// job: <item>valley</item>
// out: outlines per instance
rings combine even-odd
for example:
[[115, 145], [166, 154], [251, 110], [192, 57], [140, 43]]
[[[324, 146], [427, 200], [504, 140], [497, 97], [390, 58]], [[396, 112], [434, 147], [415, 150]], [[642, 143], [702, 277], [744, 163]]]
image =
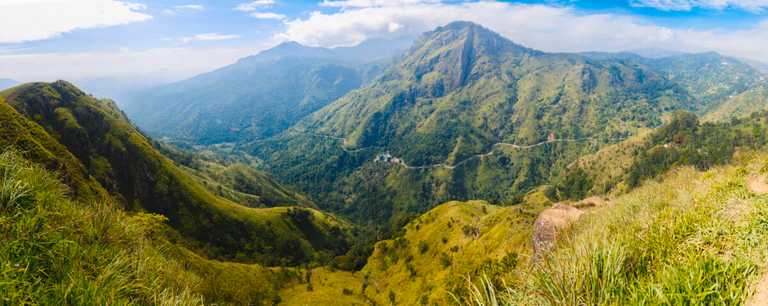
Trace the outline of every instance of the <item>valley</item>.
[[[712, 52], [562, 52], [538, 50], [510, 40], [509, 32], [454, 18], [417, 35], [394, 35], [407, 24], [388, 23], [381, 38], [363, 40], [352, 46], [292, 42], [276, 34], [273, 46], [208, 72], [169, 83], [152, 85], [149, 77], [131, 92], [121, 87], [118, 101], [97, 97], [65, 80], [21, 83], [0, 79], [0, 305], [728, 305], [763, 305], [768, 277], [768, 99], [765, 69], [758, 62]], [[301, 22], [260, 11], [281, 3], [254, 1], [234, 8], [260, 20], [280, 20], [286, 28]], [[195, 44], [244, 39], [248, 36], [211, 33], [179, 40], [173, 52]], [[319, 6], [326, 10], [372, 10], [379, 7], [328, 1]], [[162, 12], [168, 19], [184, 10], [207, 13], [205, 6], [186, 5]], [[482, 2], [462, 6], [502, 7], [507, 4]], [[326, 11], [316, 11], [308, 18], [327, 19]], [[341, 40], [360, 35], [342, 36], [314, 37]]]

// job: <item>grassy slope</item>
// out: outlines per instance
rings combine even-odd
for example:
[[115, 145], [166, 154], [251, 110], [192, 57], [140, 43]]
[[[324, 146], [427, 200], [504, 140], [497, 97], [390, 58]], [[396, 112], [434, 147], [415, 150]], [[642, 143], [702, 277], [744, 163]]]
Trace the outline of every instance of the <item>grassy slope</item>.
[[0, 97], [0, 148], [12, 147], [22, 152], [25, 156], [42, 164], [50, 170], [59, 171], [63, 175], [62, 179], [70, 186], [75, 196], [90, 199], [104, 198], [108, 194], [95, 179], [89, 175], [83, 164], [62, 145], [42, 128], [26, 119]]
[[755, 112], [765, 110], [768, 102], [768, 84], [762, 82], [761, 84], [739, 94], [731, 96], [724, 102], [721, 105], [704, 116], [703, 119], [709, 121], [726, 121], [735, 118], [741, 118], [746, 117]]
[[2, 93], [10, 105], [42, 126], [80, 160], [90, 174], [125, 204], [132, 208], [139, 208], [168, 217], [170, 225], [179, 231], [208, 256], [269, 264], [294, 264], [325, 258], [344, 251], [346, 224], [319, 212], [305, 209], [294, 210], [289, 208], [251, 209], [218, 197], [209, 192], [182, 170], [152, 148], [148, 140], [131, 125], [112, 102], [95, 100], [65, 81], [50, 84], [38, 83], [20, 86]]
[[586, 177], [592, 184], [587, 194], [592, 195], [604, 194], [608, 192], [621, 192], [626, 191], [627, 187], [624, 181], [627, 172], [635, 160], [637, 151], [642, 149], [651, 134], [651, 130], [646, 130], [626, 140], [616, 144], [605, 147], [594, 153], [582, 157], [569, 166], [569, 168], [579, 167], [583, 170]]
[[547, 204], [541, 203], [510, 207], [494, 206], [482, 201], [450, 202], [436, 207], [408, 224], [403, 235], [395, 239], [382, 241], [376, 244], [375, 251], [362, 271], [353, 273], [323, 269], [312, 270], [310, 286], [305, 282], [281, 291], [283, 301], [293, 304], [305, 304], [314, 301], [332, 301], [333, 297], [342, 297], [346, 304], [364, 304], [371, 301], [380, 304], [389, 304], [392, 294], [397, 305], [444, 304], [454, 301], [450, 293], [463, 290], [466, 276], [476, 277], [485, 272], [497, 277], [506, 276], [513, 280], [517, 277], [513, 272], [516, 267], [527, 265], [531, 254], [530, 231], [536, 215]]
[[164, 155], [169, 157], [175, 164], [191, 174], [209, 190], [217, 195], [247, 206], [252, 207], [297, 206], [315, 207], [314, 203], [299, 193], [279, 184], [267, 174], [255, 170], [259, 162], [253, 160], [243, 153], [233, 152], [227, 152], [228, 157], [221, 157], [222, 153], [207, 149], [191, 151], [184, 151], [168, 143], [155, 142], [154, 146]]
[[[428, 304], [444, 304], [454, 300], [451, 294], [469, 304], [478, 304], [476, 298], [488, 303], [481, 288], [467, 286], [466, 276], [479, 286], [482, 274], [498, 290], [494, 295], [502, 305], [630, 305], [639, 304], [658, 305], [741, 304], [751, 295], [761, 272], [768, 269], [768, 257], [763, 251], [768, 245], [768, 196], [751, 194], [744, 185], [750, 173], [767, 173], [766, 153], [742, 152], [728, 165], [701, 172], [689, 167], [677, 168], [658, 180], [648, 180], [641, 186], [611, 200], [608, 206], [592, 209], [568, 232], [553, 254], [537, 266], [531, 263], [530, 227], [541, 206], [533, 206], [522, 212], [516, 208], [500, 208], [482, 202], [450, 203], [439, 206], [410, 223], [402, 237], [380, 242], [365, 268], [357, 273], [313, 269], [311, 286], [304, 282], [280, 291], [283, 301], [297, 304], [342, 301], [346, 304], [364, 304], [370, 301], [389, 305], [391, 295], [397, 304], [409, 305]], [[465, 234], [465, 226], [479, 226], [478, 238]], [[517, 254], [516, 260], [505, 260], [507, 254]], [[469, 292], [478, 288], [477, 297]], [[458, 245], [456, 253], [450, 250]]]
[[569, 166], [569, 171], [555, 183], [562, 198], [574, 198], [607, 193], [622, 193], [635, 186], [642, 180], [656, 177], [676, 166], [693, 165], [702, 171], [716, 165], [728, 164], [734, 152], [740, 149], [760, 149], [765, 146], [768, 127], [768, 117], [764, 111], [753, 113], [748, 118], [735, 119], [724, 122], [700, 122], [695, 115], [683, 112], [674, 113], [662, 128], [643, 133], [618, 144], [606, 147], [593, 154], [585, 156]]
[[154, 305], [192, 305], [210, 303], [223, 305], [270, 304], [278, 299], [277, 290], [282, 286], [297, 283], [299, 274], [291, 269], [266, 268], [256, 264], [239, 264], [208, 260], [168, 240], [178, 234], [164, 224], [166, 217], [146, 213], [128, 214], [109, 202], [97, 202], [73, 199], [66, 197], [68, 187], [60, 182], [57, 176], [11, 152], [0, 153], [0, 258], [0, 304], [15, 305], [31, 303], [57, 305], [65, 304]]
[[745, 185], [748, 174], [766, 172], [765, 154], [742, 153], [732, 165], [701, 172], [688, 168], [680, 168], [670, 173], [660, 182], [648, 181], [644, 186], [617, 198], [607, 207], [593, 211], [577, 224], [570, 239], [563, 241], [554, 255], [540, 266], [529, 270], [530, 280], [516, 287], [508, 303], [513, 305], [521, 301], [537, 301], [533, 304], [560, 305], [584, 304], [597, 305], [631, 304], [668, 305], [739, 305], [749, 296], [759, 271], [766, 268], [766, 255], [763, 251], [768, 245], [768, 203], [765, 196], [750, 194]]

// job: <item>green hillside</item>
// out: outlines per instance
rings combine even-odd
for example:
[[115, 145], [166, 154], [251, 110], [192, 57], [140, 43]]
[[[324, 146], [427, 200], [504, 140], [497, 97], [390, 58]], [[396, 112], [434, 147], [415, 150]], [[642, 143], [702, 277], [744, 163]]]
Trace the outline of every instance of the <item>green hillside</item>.
[[245, 154], [240, 154], [232, 151], [220, 152], [209, 149], [200, 150], [184, 149], [162, 142], [154, 142], [154, 146], [164, 155], [170, 158], [178, 166], [190, 173], [210, 191], [217, 195], [246, 206], [254, 207], [298, 206], [315, 207], [314, 203], [299, 193], [278, 183], [267, 174], [256, 170], [260, 162]]
[[[605, 60], [617, 60], [644, 66], [655, 71], [671, 81], [677, 83], [695, 99], [697, 113], [704, 114], [715, 112], [720, 108], [731, 109], [730, 105], [737, 97], [761, 87], [764, 82], [764, 76], [762, 72], [747, 60], [739, 59], [722, 55], [714, 52], [665, 54], [658, 57], [646, 57], [631, 53], [613, 53], [591, 52], [582, 54], [591, 58]], [[738, 114], [747, 115], [752, 113], [748, 111]]]
[[59, 176], [26, 160], [15, 152], [0, 153], [0, 230], [4, 233], [0, 237], [0, 305], [198, 305], [258, 305], [273, 304], [280, 299], [278, 292], [282, 287], [291, 287], [300, 282], [300, 270], [289, 268], [268, 268], [255, 264], [240, 264], [206, 259], [173, 242], [178, 239], [176, 231], [166, 225], [167, 220], [164, 216], [146, 213], [127, 213], [111, 202], [76, 199], [67, 196], [69, 188], [59, 180]]
[[736, 118], [744, 118], [755, 112], [766, 110], [768, 107], [768, 84], [763, 82], [754, 87], [737, 95], [730, 96], [726, 101], [703, 117], [704, 120], [711, 121], [727, 121]]
[[[97, 100], [64, 81], [52, 83], [37, 83], [24, 85], [1, 93], [7, 103], [25, 117], [16, 116], [11, 119], [36, 127], [43, 136], [29, 135], [27, 129], [15, 129], [23, 139], [9, 145], [22, 151], [26, 148], [15, 144], [36, 143], [58, 141], [61, 145], [51, 147], [67, 150], [60, 155], [66, 157], [68, 152], [77, 159], [68, 160], [85, 170], [83, 176], [94, 178], [99, 183], [88, 185], [102, 186], [126, 208], [160, 214], [168, 218], [169, 224], [186, 238], [180, 241], [209, 257], [267, 264], [295, 264], [327, 260], [346, 251], [348, 226], [335, 218], [311, 209], [285, 207], [262, 209], [252, 209], [213, 195], [193, 178], [155, 150], [147, 139], [132, 126], [112, 102]], [[45, 164], [46, 159], [34, 160]]]
[[[601, 60], [576, 55], [543, 53], [520, 46], [480, 26], [458, 21], [424, 34], [401, 60], [368, 86], [354, 91], [310, 116], [274, 139], [251, 143], [252, 152], [264, 160], [266, 169], [314, 197], [320, 207], [349, 216], [354, 220], [379, 225], [388, 221], [393, 228], [403, 225], [407, 219], [443, 202], [454, 200], [484, 199], [498, 203], [517, 203], [525, 193], [553, 177], [579, 156], [593, 152], [605, 144], [617, 142], [641, 129], [661, 125], [661, 116], [676, 109], [696, 109], [696, 102], [684, 89], [653, 70], [640, 65], [611, 59]], [[387, 151], [407, 164], [374, 163], [376, 155]], [[566, 140], [521, 149], [509, 144], [525, 146], [545, 142], [549, 137]]]
[[440, 205], [410, 222], [404, 229], [404, 233], [396, 238], [379, 242], [364, 268], [358, 272], [330, 271], [326, 269], [313, 270], [307, 282], [285, 287], [280, 293], [281, 299], [290, 305], [310, 304], [314, 301], [326, 301], [319, 304], [333, 304], [334, 299], [343, 298], [344, 304], [363, 304], [368, 303], [406, 305], [443, 305], [455, 302], [452, 294], [461, 294], [466, 286], [466, 277], [481, 277], [485, 274], [497, 279], [506, 278], [510, 280], [518, 278], [511, 272], [530, 264], [531, 244], [530, 236], [534, 218], [543, 208], [543, 203], [530, 203], [516, 207], [502, 207], [491, 205], [483, 201], [451, 202]]
[[739, 150], [764, 148], [768, 126], [765, 112], [757, 112], [744, 119], [736, 119], [726, 122], [702, 122], [692, 113], [679, 112], [674, 115], [669, 122], [659, 128], [618, 144], [606, 147], [594, 154], [584, 156], [570, 166], [563, 176], [556, 181], [558, 193], [561, 197], [578, 199], [591, 195], [597, 195], [609, 192], [624, 192], [639, 185], [644, 180], [655, 178], [676, 167], [685, 166], [693, 166], [700, 170], [705, 170], [715, 166], [728, 164]]
[[700, 105], [697, 109], [703, 113], [716, 108], [722, 104], [727, 104], [730, 97], [741, 94], [757, 86], [763, 79], [763, 74], [744, 61], [711, 52], [710, 53], [686, 54], [642, 61], [654, 69], [663, 73], [668, 79], [682, 85], [697, 101]]
[[[704, 171], [678, 162], [651, 180], [644, 180], [632, 189], [616, 190], [611, 197], [558, 203], [581, 211], [582, 216], [572, 224], [561, 230], [552, 251], [535, 259], [532, 241], [544, 209], [553, 204], [539, 191], [528, 195], [519, 206], [501, 207], [482, 202], [452, 202], [438, 206], [408, 223], [401, 235], [378, 243], [364, 269], [355, 273], [321, 269], [313, 270], [308, 279], [279, 291], [283, 300], [290, 304], [305, 304], [314, 301], [343, 301], [348, 304], [440, 305], [454, 303], [468, 305], [741, 305], [752, 299], [752, 305], [759, 305], [755, 293], [766, 294], [762, 280], [768, 272], [768, 258], [763, 251], [768, 241], [765, 198], [768, 191], [765, 153], [748, 149], [752, 144], [742, 144], [726, 165], [716, 165]], [[687, 115], [682, 115], [659, 130], [628, 141], [626, 145], [605, 151], [621, 152], [674, 130], [676, 135]]]
[[[749, 177], [764, 173], [766, 155], [750, 152], [742, 155], [731, 165], [700, 172], [690, 167], [678, 168], [658, 181], [650, 181], [635, 190], [612, 201], [608, 206], [588, 212], [559, 243], [555, 252], [539, 265], [528, 268], [524, 282], [498, 287], [490, 294], [490, 288], [477, 283], [478, 291], [466, 297], [475, 299], [474, 306], [495, 297], [499, 305], [518, 305], [524, 303], [547, 305], [639, 305], [744, 305], [757, 292], [765, 293], [760, 279], [768, 261], [763, 251], [767, 242], [765, 193], [751, 190], [748, 183]], [[762, 300], [754, 300], [748, 305], [760, 305]]]

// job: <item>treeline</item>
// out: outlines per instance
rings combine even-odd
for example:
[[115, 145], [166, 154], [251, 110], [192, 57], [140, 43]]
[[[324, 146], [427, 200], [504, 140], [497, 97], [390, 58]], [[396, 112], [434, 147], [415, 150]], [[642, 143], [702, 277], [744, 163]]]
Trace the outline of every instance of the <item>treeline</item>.
[[[730, 161], [736, 149], [741, 148], [757, 149], [766, 146], [766, 130], [768, 126], [768, 112], [758, 112], [745, 119], [734, 119], [729, 122], [715, 123], [710, 122], [702, 123], [697, 116], [691, 113], [681, 111], [675, 113], [670, 122], [662, 126], [651, 135], [644, 145], [633, 152], [632, 163], [626, 172], [624, 180], [629, 188], [636, 187], [644, 180], [654, 178], [677, 166], [693, 166], [700, 170], [705, 170], [714, 166], [726, 164]], [[594, 173], [590, 174], [580, 167], [576, 167], [568, 170], [556, 185], [560, 198], [579, 199], [588, 195], [593, 186], [591, 175], [601, 175]]]

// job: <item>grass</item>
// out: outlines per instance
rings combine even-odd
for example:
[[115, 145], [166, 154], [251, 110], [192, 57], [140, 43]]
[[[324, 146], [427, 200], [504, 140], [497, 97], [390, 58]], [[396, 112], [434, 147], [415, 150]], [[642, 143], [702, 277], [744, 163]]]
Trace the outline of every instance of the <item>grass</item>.
[[150, 241], [164, 220], [161, 216], [148, 214], [126, 215], [107, 203], [94, 203], [86, 206], [67, 199], [65, 195], [67, 189], [52, 175], [45, 170], [32, 165], [14, 153], [1, 153], [0, 158], [0, 241], [0, 304], [9, 305], [43, 304], [56, 305], [66, 304], [73, 305], [97, 304], [108, 305], [153, 304], [163, 305], [178, 304], [188, 305], [203, 304], [202, 296], [193, 294], [185, 284], [192, 284], [196, 281], [194, 276], [179, 269], [177, 265], [161, 256], [161, 250], [152, 246]]
[[[247, 207], [213, 194], [185, 170], [175, 165], [152, 146], [148, 138], [136, 129], [112, 101], [95, 99], [65, 81], [58, 81], [53, 83], [32, 83], [1, 92], [0, 117], [0, 149], [14, 148], [22, 152], [31, 161], [43, 164], [50, 170], [60, 171], [65, 182], [76, 195], [87, 193], [101, 195], [105, 198], [114, 198], [116, 202], [133, 211], [145, 211], [162, 215], [168, 218], [167, 224], [182, 234], [186, 246], [209, 258], [269, 265], [293, 265], [328, 262], [333, 256], [343, 254], [348, 247], [350, 224], [310, 208], [296, 208], [299, 213], [293, 213], [285, 207], [257, 209]], [[264, 186], [260, 192], [278, 186]]]
[[299, 274], [295, 268], [269, 268], [254, 264], [229, 263], [206, 259], [176, 243], [181, 237], [166, 224], [167, 219], [159, 215], [143, 213], [129, 214], [107, 202], [85, 202], [67, 197], [68, 188], [60, 182], [57, 176], [12, 152], [0, 153], [0, 305], [199, 305], [203, 304], [232, 305], [263, 305], [279, 301], [278, 290], [298, 284]]
[[439, 206], [408, 223], [402, 235], [376, 244], [375, 249], [362, 270], [357, 272], [333, 271], [325, 268], [311, 269], [311, 290], [306, 282], [297, 283], [280, 291], [281, 300], [289, 304], [309, 305], [340, 304], [345, 305], [368, 304], [391, 305], [443, 305], [452, 303], [455, 299], [450, 292], [460, 290], [453, 296], [463, 298], [466, 291], [461, 291], [466, 283], [465, 276], [480, 277], [484, 274], [494, 281], [500, 277], [517, 278], [514, 272], [518, 266], [526, 266], [530, 257], [526, 254], [530, 248], [530, 230], [535, 214], [539, 207], [499, 207], [480, 201], [450, 202]]
[[526, 279], [505, 288], [500, 295], [486, 280], [467, 286], [469, 294], [465, 295], [473, 305], [519, 305], [522, 300], [529, 305], [741, 305], [753, 294], [753, 285], [768, 259], [764, 251], [768, 245], [768, 197], [750, 193], [745, 186], [746, 177], [751, 173], [761, 172], [764, 167], [765, 154], [742, 153], [733, 165], [702, 172], [689, 168], [678, 168], [659, 181], [648, 181], [641, 187], [615, 199], [611, 205], [593, 210], [579, 221], [554, 252], [537, 264], [522, 268]]

